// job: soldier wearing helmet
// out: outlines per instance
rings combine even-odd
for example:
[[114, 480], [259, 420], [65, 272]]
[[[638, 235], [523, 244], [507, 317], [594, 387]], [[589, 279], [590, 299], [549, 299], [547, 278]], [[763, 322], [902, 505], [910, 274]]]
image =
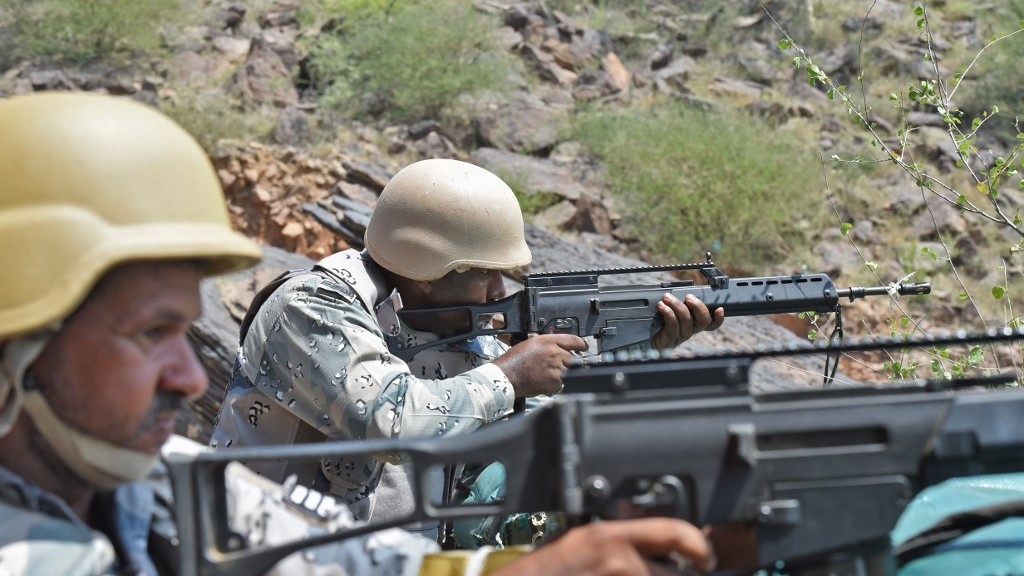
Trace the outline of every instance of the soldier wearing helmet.
[[[497, 176], [478, 166], [451, 159], [430, 159], [414, 163], [397, 172], [382, 191], [365, 233], [365, 250], [347, 250], [329, 256], [308, 270], [288, 275], [264, 300], [254, 299], [253, 321], [243, 335], [235, 369], [212, 438], [213, 447], [245, 446], [388, 437], [428, 437], [470, 431], [509, 416], [517, 398], [543, 397], [560, 391], [562, 374], [575, 355], [588, 349], [585, 339], [569, 334], [541, 334], [510, 347], [493, 336], [482, 336], [422, 350], [407, 362], [391, 354], [385, 336], [395, 336], [412, 346], [467, 332], [461, 318], [436, 318], [428, 325], [407, 325], [397, 319], [399, 309], [479, 304], [506, 296], [502, 273], [530, 263], [521, 210], [511, 189]], [[359, 519], [385, 521], [408, 514], [412, 505], [407, 468], [379, 458], [325, 458], [317, 465], [251, 463], [261, 474], [278, 481], [294, 473], [301, 482], [347, 501]], [[702, 303], [666, 299], [661, 306], [666, 325], [656, 337], [658, 346], [673, 347], [697, 331], [720, 327], [722, 311], [713, 316]], [[437, 537], [437, 525], [410, 527]], [[440, 498], [445, 482], [438, 476], [435, 488]]]
[[[186, 339], [186, 330], [201, 310], [198, 289], [200, 278], [254, 264], [261, 254], [254, 244], [230, 229], [219, 183], [204, 152], [179, 126], [141, 104], [97, 95], [53, 93], [0, 100], [0, 267], [6, 276], [0, 287], [0, 526], [0, 564], [6, 569], [58, 573], [85, 566], [153, 573], [156, 561], [134, 542], [140, 533], [116, 528], [137, 523], [145, 543], [154, 493], [139, 482], [152, 472], [184, 401], [205, 391], [206, 377]], [[32, 542], [53, 539], [46, 550], [59, 553], [33, 556]]]

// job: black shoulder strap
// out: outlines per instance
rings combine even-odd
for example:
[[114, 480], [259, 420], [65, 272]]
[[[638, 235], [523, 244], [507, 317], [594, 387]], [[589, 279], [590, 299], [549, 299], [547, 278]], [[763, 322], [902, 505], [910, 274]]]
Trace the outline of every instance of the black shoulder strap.
[[303, 268], [304, 269], [291, 269], [283, 272], [258, 291], [254, 296], [241, 322], [239, 336], [239, 344], [243, 342], [248, 330], [259, 311], [262, 306], [270, 296], [274, 292], [284, 283], [300, 274], [307, 273], [311, 270]]
[[933, 551], [935, 547], [964, 535], [972, 531], [995, 523], [1008, 518], [1024, 516], [1024, 500], [1013, 500], [967, 511], [948, 516], [907, 540], [893, 551], [900, 567]]

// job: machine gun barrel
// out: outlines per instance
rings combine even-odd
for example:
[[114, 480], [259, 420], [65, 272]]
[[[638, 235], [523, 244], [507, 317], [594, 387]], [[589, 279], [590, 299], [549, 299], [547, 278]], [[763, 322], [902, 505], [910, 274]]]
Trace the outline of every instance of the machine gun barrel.
[[[421, 520], [561, 510], [573, 521], [616, 517], [617, 510], [628, 509], [682, 518], [697, 524], [747, 523], [756, 527], [758, 560], [767, 567], [784, 560], [786, 572], [795, 576], [814, 574], [889, 576], [895, 574], [889, 534], [907, 503], [923, 488], [952, 477], [1024, 471], [1024, 429], [1018, 421], [1024, 410], [1024, 394], [1018, 389], [949, 391], [951, 381], [930, 381], [909, 386], [793, 390], [754, 395], [737, 388], [743, 371], [729, 372], [730, 360], [827, 351], [779, 348], [743, 354], [736, 352], [699, 359], [669, 358], [617, 363], [613, 372], [595, 374], [599, 380], [621, 373], [635, 379], [674, 378], [684, 393], [664, 387], [654, 395], [647, 390], [612, 388], [608, 392], [564, 395], [532, 411], [468, 434], [429, 439], [362, 441], [242, 448], [168, 458], [181, 530], [182, 576], [260, 573], [297, 550]], [[272, 548], [249, 549], [231, 533], [225, 515], [229, 498], [224, 489], [225, 468], [231, 460], [318, 458], [383, 453], [398, 455], [411, 465], [415, 512], [377, 525], [362, 524]], [[456, 464], [499, 462], [506, 468], [505, 497], [499, 502], [464, 507], [435, 502], [428, 488], [431, 468]], [[942, 338], [901, 338], [863, 343], [840, 351], [1024, 341], [1024, 330], [1006, 328], [981, 334], [958, 333]], [[820, 570], [822, 565], [866, 556], [880, 560], [879, 569], [852, 568]], [[591, 366], [571, 366], [567, 379], [585, 375]], [[714, 372], [723, 366], [729, 378], [721, 379]], [[985, 385], [998, 381], [981, 379], [971, 383]]]

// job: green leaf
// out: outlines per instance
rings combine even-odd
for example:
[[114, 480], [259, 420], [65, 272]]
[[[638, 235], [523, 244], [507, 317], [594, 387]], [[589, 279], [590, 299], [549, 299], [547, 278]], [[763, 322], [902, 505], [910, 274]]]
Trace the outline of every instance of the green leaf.
[[980, 364], [984, 359], [984, 355], [981, 347], [976, 345], [971, 348], [968, 355], [968, 359], [971, 364], [974, 365]]
[[777, 45], [780, 50], [785, 51], [791, 48], [793, 44], [790, 39], [783, 39], [778, 41]]
[[848, 235], [849, 231], [853, 228], [852, 224], [848, 222], [843, 222], [840, 227], [840, 231], [842, 235]]
[[991, 291], [993, 296], [997, 300], [1002, 299], [1005, 295], [1006, 291], [1004, 287], [1000, 286], [994, 286]]
[[914, 8], [913, 12], [915, 16], [923, 16], [924, 14], [924, 7], [920, 5], [919, 5]]

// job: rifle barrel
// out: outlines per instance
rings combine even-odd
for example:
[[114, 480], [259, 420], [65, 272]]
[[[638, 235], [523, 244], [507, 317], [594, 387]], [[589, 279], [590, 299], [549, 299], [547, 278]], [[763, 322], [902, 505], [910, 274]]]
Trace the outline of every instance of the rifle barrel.
[[894, 290], [888, 286], [879, 286], [871, 287], [855, 286], [844, 289], [837, 289], [837, 294], [839, 298], [847, 298], [851, 301], [868, 296], [884, 295], [891, 292], [901, 295], [922, 295], [929, 294], [931, 290], [931, 285], [927, 282], [921, 282], [919, 283], [899, 283]]

